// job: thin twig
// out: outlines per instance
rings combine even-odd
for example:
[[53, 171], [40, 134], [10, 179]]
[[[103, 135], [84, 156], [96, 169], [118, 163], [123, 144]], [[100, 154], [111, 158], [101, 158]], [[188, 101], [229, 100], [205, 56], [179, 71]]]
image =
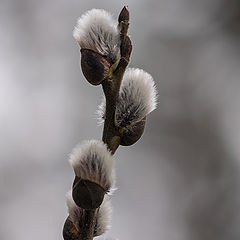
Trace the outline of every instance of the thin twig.
[[127, 35], [129, 24], [129, 13], [127, 7], [124, 7], [120, 14], [128, 15], [128, 19], [119, 22], [120, 37], [121, 43], [120, 47], [121, 51], [121, 58], [117, 67], [110, 77], [106, 78], [103, 82], [102, 85], [106, 100], [106, 108], [104, 126], [103, 135], [102, 139], [104, 143], [106, 143], [110, 151], [111, 151], [113, 155], [120, 144], [121, 138], [121, 134], [122, 132], [117, 123], [116, 118], [116, 105], [123, 76], [127, 66], [128, 65], [132, 47], [130, 39]]
[[79, 240], [92, 240], [94, 236], [94, 229], [95, 223], [96, 209], [92, 209], [94, 210], [84, 210], [83, 215], [83, 223], [84, 223], [81, 227], [80, 231], [79, 232]]

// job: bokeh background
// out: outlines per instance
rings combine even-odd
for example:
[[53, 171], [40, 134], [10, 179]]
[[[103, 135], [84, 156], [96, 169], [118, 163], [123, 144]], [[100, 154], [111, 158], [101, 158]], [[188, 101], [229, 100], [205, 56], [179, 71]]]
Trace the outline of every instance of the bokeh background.
[[117, 190], [111, 198], [114, 210], [111, 224], [113, 228], [105, 235], [123, 240], [140, 240], [157, 239], [180, 240], [240, 240], [240, 156], [240, 0], [149, 0], [144, 1], [130, 0], [126, 1], [68, 0], [1, 0], [0, 7], [0, 178], [0, 240], [7, 240], [45, 240], [62, 239], [61, 232], [67, 213], [65, 194], [70, 189], [74, 176], [68, 161], [68, 154], [77, 143], [86, 139], [101, 138], [102, 128], [97, 126], [95, 110], [102, 97], [101, 87], [90, 86], [84, 78], [79, 67], [79, 48], [72, 36], [73, 27], [79, 15], [92, 8], [103, 8], [111, 12], [116, 18], [124, 4], [128, 4], [131, 14], [130, 36], [133, 42], [133, 51], [130, 66], [138, 67], [150, 72], [155, 79], [159, 94], [158, 107], [148, 118], [144, 136], [133, 147], [120, 147], [116, 153]]

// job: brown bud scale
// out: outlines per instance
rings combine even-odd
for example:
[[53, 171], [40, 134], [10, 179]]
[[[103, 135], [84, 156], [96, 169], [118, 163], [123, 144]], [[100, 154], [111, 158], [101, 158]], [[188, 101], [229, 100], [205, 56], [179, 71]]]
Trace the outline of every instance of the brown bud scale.
[[96, 183], [92, 182], [88, 180], [81, 179], [76, 176], [73, 185], [72, 196], [74, 201], [80, 208], [85, 209], [94, 209], [98, 208], [101, 204], [103, 200], [105, 193], [104, 189], [99, 185]]
[[107, 58], [103, 56], [98, 53], [88, 49], [81, 49], [81, 66], [83, 74], [90, 84], [95, 85], [99, 85], [108, 75], [111, 65]]
[[69, 218], [70, 217], [68, 217], [65, 222], [63, 229], [63, 234], [62, 232], [64, 240], [78, 240], [79, 238], [79, 233], [75, 226], [74, 225]]
[[126, 128], [126, 131], [124, 131], [121, 137], [120, 145], [124, 146], [128, 146], [132, 145], [138, 141], [141, 137], [144, 131], [146, 121], [146, 117], [140, 121], [136, 123], [132, 126], [128, 128]]
[[119, 15], [118, 22], [120, 23], [122, 21], [129, 21], [129, 14], [128, 7], [126, 6], [124, 6]]
[[121, 43], [120, 50], [121, 56], [125, 58], [129, 61], [132, 50], [132, 46], [131, 41], [129, 37], [130, 36], [125, 35], [127, 36], [124, 36]]

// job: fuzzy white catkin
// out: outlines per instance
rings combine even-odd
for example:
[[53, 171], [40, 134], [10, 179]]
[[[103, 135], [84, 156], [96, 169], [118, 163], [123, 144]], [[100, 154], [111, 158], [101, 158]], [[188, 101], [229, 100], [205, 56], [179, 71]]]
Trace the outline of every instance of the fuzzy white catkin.
[[74, 148], [71, 154], [69, 160], [74, 170], [76, 176], [80, 178], [94, 182], [98, 184], [106, 191], [110, 191], [114, 184], [114, 179], [113, 158], [110, 152], [107, 147], [103, 142], [96, 140], [89, 140], [91, 141], [86, 141], [82, 144], [81, 144]]
[[69, 214], [69, 218], [70, 220], [78, 230], [79, 228], [79, 224], [81, 223], [83, 215], [83, 209], [81, 209], [81, 208], [77, 206], [72, 197], [72, 193], [73, 192], [69, 191], [66, 196], [67, 200], [67, 205]]
[[[125, 73], [122, 82], [116, 107], [116, 116], [119, 126], [130, 127], [141, 120], [147, 115], [155, 109], [157, 104], [157, 93], [155, 84], [152, 76], [148, 73], [141, 69], [135, 68], [128, 68]], [[100, 105], [98, 109], [97, 113], [99, 117], [99, 123], [103, 123], [105, 114], [105, 98]]]
[[[106, 232], [109, 228], [110, 217], [112, 211], [110, 201], [108, 195], [105, 195], [103, 202], [97, 211], [98, 211], [96, 217], [96, 222], [94, 228], [94, 234], [95, 236], [99, 236]], [[67, 205], [69, 214], [69, 218], [70, 220], [79, 231], [79, 226], [81, 226], [81, 221], [83, 221], [83, 209], [77, 206], [72, 197], [72, 193], [73, 192], [69, 191], [66, 196], [67, 198]]]
[[78, 20], [73, 32], [74, 37], [79, 44], [81, 48], [90, 49], [103, 55], [108, 56], [114, 63], [119, 58], [120, 54], [120, 37], [118, 29], [116, 20], [112, 17], [110, 13], [102, 9], [92, 9], [83, 14]]
[[105, 195], [103, 202], [100, 207], [97, 214], [95, 228], [94, 233], [95, 231], [95, 236], [99, 236], [106, 232], [110, 227], [109, 225], [110, 221], [111, 214], [112, 210], [109, 197], [108, 195]]

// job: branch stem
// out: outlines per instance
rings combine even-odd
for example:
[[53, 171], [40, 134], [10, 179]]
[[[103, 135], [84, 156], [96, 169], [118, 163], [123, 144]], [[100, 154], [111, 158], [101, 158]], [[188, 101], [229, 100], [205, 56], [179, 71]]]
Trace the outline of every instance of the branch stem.
[[94, 236], [93, 237], [94, 232], [95, 220], [96, 209], [92, 209], [94, 210], [84, 210], [83, 215], [83, 226], [81, 226], [79, 233], [79, 240], [92, 240]]
[[117, 67], [115, 71], [107, 78], [103, 81], [102, 85], [106, 100], [106, 105], [104, 126], [102, 139], [104, 143], [106, 143], [108, 147], [112, 154], [114, 154], [120, 144], [121, 140], [121, 132], [116, 119], [116, 106], [120, 88], [124, 73], [128, 64], [132, 49], [131, 40], [127, 35], [129, 24], [129, 13], [127, 7], [124, 7], [120, 14], [118, 27], [120, 32], [120, 42], [121, 40], [120, 49], [121, 57]]
[[[127, 8], [128, 7], [124, 7], [121, 12], [119, 16], [119, 22], [118, 27], [120, 35], [120, 54], [121, 56], [118, 64], [116, 68], [102, 83], [103, 92], [104, 92], [106, 100], [106, 108], [104, 126], [102, 140], [108, 147], [112, 154], [114, 154], [120, 144], [121, 140], [122, 129], [118, 126], [116, 118], [116, 106], [120, 88], [124, 73], [128, 64], [132, 49], [131, 40], [127, 35], [129, 24], [129, 12]], [[63, 235], [65, 240], [93, 240], [94, 234], [94, 229], [96, 221], [96, 217], [97, 209], [88, 210], [86, 208], [83, 212], [83, 218], [81, 226], [79, 226], [79, 232], [74, 225], [68, 217], [65, 223], [63, 231]]]
[[104, 143], [106, 143], [110, 151], [111, 151], [113, 155], [114, 153], [120, 144], [121, 138], [121, 136], [119, 130], [119, 126], [117, 125], [116, 116], [116, 105], [119, 93], [119, 91], [124, 72], [127, 66], [128, 62], [125, 58], [121, 58], [117, 68], [114, 72], [110, 78], [105, 79], [103, 83], [102, 84], [103, 89], [106, 99], [106, 109], [104, 126], [103, 135], [102, 139]]

